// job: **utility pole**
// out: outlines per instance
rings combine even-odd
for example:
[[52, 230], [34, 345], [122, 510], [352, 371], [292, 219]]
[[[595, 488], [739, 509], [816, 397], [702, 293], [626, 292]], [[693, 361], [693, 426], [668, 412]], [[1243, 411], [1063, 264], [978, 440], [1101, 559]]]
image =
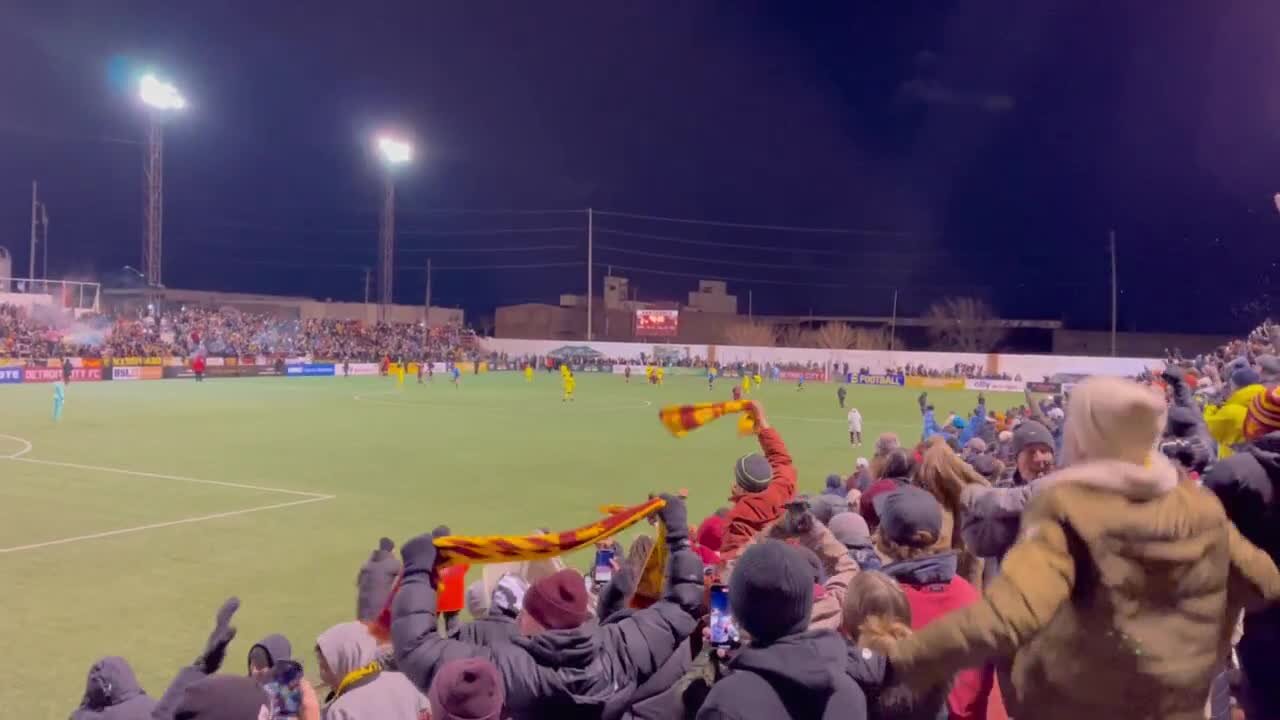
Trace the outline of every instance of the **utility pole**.
[[428, 345], [430, 329], [430, 315], [432, 292], [432, 261], [429, 256], [426, 260], [425, 274], [426, 273], [424, 308], [423, 348], [424, 354]]
[[593, 259], [593, 213], [592, 208], [587, 208], [587, 215], [588, 224], [587, 233], [587, 318], [586, 339], [589, 343], [592, 339], [593, 291], [592, 265]]
[[1114, 228], [1109, 233], [1109, 246], [1111, 270], [1111, 333], [1110, 344], [1112, 358], [1117, 355], [1118, 296], [1117, 260], [1116, 253], [1116, 238]]
[[[367, 267], [364, 270], [364, 303], [366, 306], [370, 303], [371, 281], [371, 276], [372, 272], [371, 268]], [[366, 318], [367, 316], [367, 308], [366, 309]]]
[[48, 281], [48, 260], [49, 238], [48, 230], [49, 224], [47, 210], [47, 206], [42, 202], [40, 206], [41, 223], [42, 225], [41, 240], [43, 247], [42, 279]]
[[896, 330], [896, 320], [898, 300], [898, 290], [895, 288], [893, 295], [892, 311], [889, 344], [889, 350], [891, 353], [894, 349]]
[[28, 276], [31, 280], [35, 280], [35, 272], [37, 249], [38, 227], [38, 182], [33, 179], [32, 185], [31, 221], [30, 236], [29, 269]]
[[144, 159], [144, 212], [143, 269], [148, 287], [159, 287], [162, 283], [162, 238], [163, 216], [163, 138], [160, 119], [155, 112], [151, 112], [148, 119], [147, 138]]
[[378, 317], [379, 321], [386, 321], [393, 298], [395, 195], [395, 185], [391, 170], [387, 170], [385, 180], [385, 192], [380, 227], [379, 258], [379, 283], [378, 300], [379, 304]]
[[[609, 340], [609, 319], [610, 321], [609, 312], [610, 308], [608, 304], [607, 297], [604, 302], [605, 322], [604, 320], [605, 329], [605, 340]], [[608, 264], [607, 269], [606, 280], [612, 277], [612, 266]]]
[[749, 323], [753, 323], [753, 290], [748, 289], [748, 313]]

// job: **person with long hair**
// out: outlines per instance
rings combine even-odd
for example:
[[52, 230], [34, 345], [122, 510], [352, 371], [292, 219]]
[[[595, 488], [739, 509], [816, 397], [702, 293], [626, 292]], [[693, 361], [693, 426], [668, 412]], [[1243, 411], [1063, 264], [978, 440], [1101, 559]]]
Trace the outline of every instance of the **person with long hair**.
[[963, 489], [967, 486], [989, 487], [989, 483], [945, 443], [940, 439], [933, 439], [924, 453], [915, 475], [915, 484], [933, 496], [941, 508], [943, 521], [940, 534], [932, 549], [942, 552], [956, 551], [958, 561], [957, 574], [976, 587], [981, 587], [982, 569], [982, 560], [966, 549], [960, 531], [965, 504], [962, 499]]

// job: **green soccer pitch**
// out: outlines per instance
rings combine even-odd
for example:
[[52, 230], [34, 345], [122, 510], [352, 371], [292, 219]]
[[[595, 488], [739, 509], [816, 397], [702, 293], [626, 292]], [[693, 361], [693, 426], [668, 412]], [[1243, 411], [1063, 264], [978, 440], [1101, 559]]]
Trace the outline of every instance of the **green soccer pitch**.
[[[642, 502], [649, 492], [688, 488], [692, 524], [726, 502], [734, 459], [758, 448], [753, 439], [737, 437], [731, 418], [673, 440], [656, 419], [660, 405], [730, 398], [730, 379], [719, 379], [712, 393], [703, 378], [671, 376], [658, 388], [612, 375], [579, 373], [575, 403], [562, 403], [559, 376], [540, 372], [530, 384], [518, 373], [466, 376], [457, 390], [441, 375], [422, 387], [409, 377], [402, 388], [387, 378], [277, 378], [189, 381], [72, 383], [61, 423], [52, 423], [50, 385], [0, 387], [0, 633], [10, 651], [0, 654], [0, 706], [23, 718], [65, 717], [79, 702], [90, 663], [109, 653], [129, 659], [148, 693], [157, 698], [180, 665], [191, 662], [204, 643], [216, 608], [228, 596], [239, 595], [238, 633], [223, 670], [244, 673], [248, 647], [271, 631], [286, 634], [310, 675], [316, 670], [312, 649], [319, 631], [354, 616], [356, 572], [383, 535], [402, 541], [444, 523], [460, 534], [525, 533], [540, 527], [565, 530], [594, 520], [601, 504]], [[915, 390], [850, 385], [847, 402], [863, 412], [865, 447], [852, 449], [834, 384], [778, 382], [753, 391], [794, 455], [803, 492], [819, 492], [828, 473], [849, 474], [880, 432], [895, 431], [909, 444], [920, 436]], [[976, 392], [931, 391], [938, 413], [972, 411]], [[1021, 402], [1021, 395], [992, 394], [993, 411]]]

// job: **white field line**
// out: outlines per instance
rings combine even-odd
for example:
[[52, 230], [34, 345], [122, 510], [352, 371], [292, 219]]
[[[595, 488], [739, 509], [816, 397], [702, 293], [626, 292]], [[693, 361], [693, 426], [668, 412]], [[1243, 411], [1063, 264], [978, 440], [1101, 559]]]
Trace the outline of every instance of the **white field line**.
[[20, 458], [28, 453], [32, 450], [32, 446], [31, 442], [16, 436], [0, 434], [0, 438], [16, 441], [23, 444], [24, 448], [10, 455], [4, 456], [0, 456], [0, 459], [16, 459]]
[[24, 448], [13, 455], [0, 456], [0, 460], [112, 473], [179, 482], [185, 482], [275, 493], [300, 497], [301, 499], [185, 518], [17, 546], [0, 548], [0, 555], [145, 531], [244, 515], [263, 511], [276, 510], [335, 499], [334, 495], [271, 487], [145, 472], [118, 468], [27, 458], [22, 456], [31, 451], [32, 443], [16, 436], [0, 435], [0, 438], [15, 440], [24, 444]]
[[175, 520], [72, 537], [31, 544], [0, 548], [0, 555], [78, 542], [105, 538], [150, 530], [244, 515], [257, 512], [281, 509], [333, 499], [335, 496], [321, 495], [315, 497], [287, 502], [191, 517]]

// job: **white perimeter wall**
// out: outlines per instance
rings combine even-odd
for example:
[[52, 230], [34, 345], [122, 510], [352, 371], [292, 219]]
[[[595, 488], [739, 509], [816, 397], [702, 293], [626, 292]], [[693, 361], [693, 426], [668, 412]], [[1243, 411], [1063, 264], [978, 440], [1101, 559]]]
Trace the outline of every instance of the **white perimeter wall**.
[[652, 356], [658, 347], [667, 352], [675, 350], [688, 357], [714, 358], [721, 363], [748, 362], [842, 364], [847, 362], [852, 369], [867, 367], [874, 373], [907, 365], [920, 365], [939, 370], [961, 363], [981, 365], [991, 373], [1006, 373], [1011, 376], [1020, 375], [1026, 381], [1037, 381], [1056, 373], [1131, 376], [1152, 368], [1163, 368], [1163, 359], [1151, 358], [951, 353], [896, 351], [839, 350], [713, 345], [680, 345], [641, 343], [597, 342], [485, 338], [481, 343], [488, 352], [505, 352], [512, 356], [541, 355], [559, 347], [588, 345], [608, 357], [623, 359], [638, 358], [641, 353]]

